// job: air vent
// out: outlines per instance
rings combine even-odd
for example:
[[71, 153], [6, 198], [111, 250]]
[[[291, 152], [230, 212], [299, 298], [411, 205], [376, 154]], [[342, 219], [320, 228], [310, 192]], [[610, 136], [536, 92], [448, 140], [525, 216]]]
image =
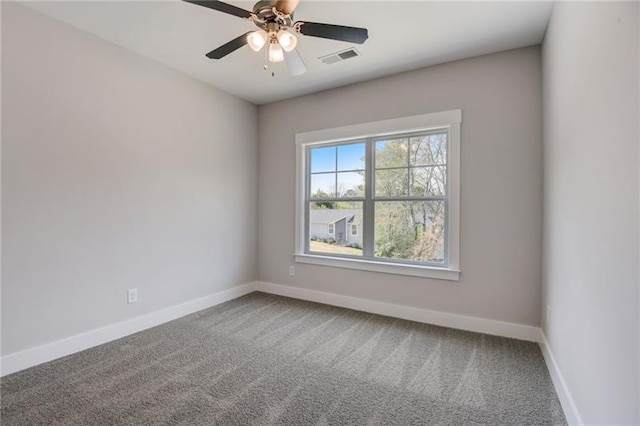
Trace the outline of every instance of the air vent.
[[332, 64], [343, 61], [360, 56], [360, 54], [355, 48], [351, 48], [346, 50], [338, 52], [323, 56], [318, 58], [321, 61], [326, 64]]

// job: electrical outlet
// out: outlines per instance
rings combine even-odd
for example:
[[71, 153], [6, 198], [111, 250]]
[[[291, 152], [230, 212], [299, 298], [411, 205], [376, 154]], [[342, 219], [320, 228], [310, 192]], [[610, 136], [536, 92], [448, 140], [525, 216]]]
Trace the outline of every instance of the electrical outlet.
[[289, 275], [291, 276], [295, 276], [295, 266], [289, 266]]
[[138, 299], [138, 293], [137, 288], [132, 288], [134, 289], [128, 289], [127, 294], [127, 303], [129, 304], [136, 303]]

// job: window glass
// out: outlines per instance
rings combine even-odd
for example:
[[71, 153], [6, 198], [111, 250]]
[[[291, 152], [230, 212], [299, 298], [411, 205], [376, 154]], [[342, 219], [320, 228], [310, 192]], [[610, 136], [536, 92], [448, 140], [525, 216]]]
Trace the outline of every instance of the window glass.
[[408, 167], [408, 139], [379, 140], [375, 142], [375, 168], [379, 169], [385, 168]]
[[330, 171], [336, 171], [336, 149], [335, 145], [330, 147], [322, 147], [314, 148], [310, 149], [311, 167], [311, 173], [325, 172]]
[[310, 179], [311, 189], [310, 199], [321, 198], [330, 198], [335, 197], [336, 193], [336, 173], [320, 173], [318, 174], [312, 174]]
[[296, 133], [296, 168], [300, 174], [296, 176], [295, 233], [295, 262], [383, 273], [449, 280], [458, 280], [460, 276], [460, 166], [462, 109], [443, 111]]
[[429, 134], [410, 138], [410, 166], [421, 166], [442, 165], [446, 164], [446, 157], [447, 153], [446, 149], [447, 133], [432, 133], [434, 134]]
[[388, 202], [375, 202], [375, 256], [377, 257], [436, 263], [444, 263], [444, 229], [445, 205], [443, 201], [426, 201]]
[[365, 181], [364, 171], [360, 172], [341, 172], [337, 174], [337, 179], [338, 197], [346, 197], [350, 198], [357, 197], [364, 197]]
[[[446, 252], [448, 187], [448, 130], [437, 130], [391, 137], [372, 138], [356, 142], [344, 142], [307, 147], [309, 166], [306, 200], [306, 250], [310, 253], [330, 256], [361, 257], [376, 260], [446, 266], [447, 260]], [[373, 183], [373, 191], [367, 191], [366, 182]]]
[[352, 144], [339, 145], [337, 148], [337, 153], [338, 163], [337, 170], [341, 171], [356, 170], [364, 170], [365, 166], [365, 143], [356, 143]]
[[[344, 256], [363, 256], [362, 240], [357, 238], [357, 228], [362, 225], [363, 213], [363, 202], [310, 202], [309, 207], [309, 251], [313, 253], [323, 253]], [[356, 234], [352, 233], [356, 228]]]
[[446, 166], [425, 166], [423, 167], [413, 167], [409, 169], [410, 187], [410, 194], [413, 196], [441, 196], [445, 195], [446, 187]]
[[374, 185], [375, 189], [375, 195], [378, 197], [396, 197], [408, 195], [408, 168], [403, 168], [401, 169], [388, 169], [376, 170], [375, 175], [375, 181]]

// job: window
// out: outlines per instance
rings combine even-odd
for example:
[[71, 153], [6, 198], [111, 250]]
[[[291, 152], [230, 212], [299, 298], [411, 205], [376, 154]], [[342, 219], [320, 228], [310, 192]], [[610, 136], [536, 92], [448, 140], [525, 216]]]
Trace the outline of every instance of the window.
[[450, 111], [305, 133], [296, 135], [297, 150], [296, 261], [348, 268], [457, 280], [459, 276], [458, 254], [459, 210], [459, 163], [461, 110]]

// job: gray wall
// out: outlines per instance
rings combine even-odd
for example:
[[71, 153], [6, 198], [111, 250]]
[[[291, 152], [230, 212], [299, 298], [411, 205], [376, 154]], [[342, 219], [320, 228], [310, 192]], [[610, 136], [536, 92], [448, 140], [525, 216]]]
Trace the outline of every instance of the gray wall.
[[[266, 281], [405, 305], [531, 325], [539, 325], [540, 304], [542, 209], [541, 65], [539, 47], [530, 47], [432, 67], [263, 106], [259, 110], [259, 279]], [[295, 277], [288, 276], [288, 265], [293, 264], [294, 234], [295, 133], [458, 108], [463, 110], [461, 149], [461, 280], [457, 282], [416, 278], [302, 264], [297, 264]]]
[[581, 416], [586, 423], [640, 423], [638, 380], [640, 356], [638, 349], [640, 331], [638, 323], [639, 195], [638, 119], [639, 115], [638, 18], [638, 3], [576, 3], [556, 2], [543, 47], [544, 113], [544, 296], [542, 304], [543, 318], [548, 305], [551, 309], [549, 320], [543, 322], [543, 330]]
[[[255, 106], [139, 56], [15, 4], [2, 1], [2, 354], [8, 354], [204, 296], [256, 278], [257, 143]], [[126, 288], [139, 288], [139, 304], [126, 305]]]

